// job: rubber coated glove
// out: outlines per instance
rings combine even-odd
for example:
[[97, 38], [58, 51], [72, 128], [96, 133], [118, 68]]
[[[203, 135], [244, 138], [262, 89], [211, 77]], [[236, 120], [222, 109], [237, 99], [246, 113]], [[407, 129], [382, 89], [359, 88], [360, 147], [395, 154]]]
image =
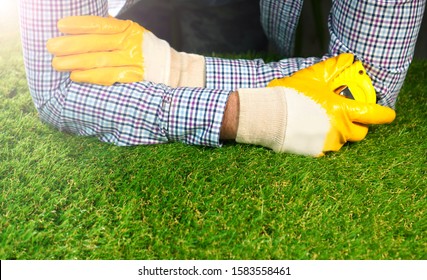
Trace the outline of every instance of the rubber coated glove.
[[[255, 89], [249, 90], [252, 94], [246, 90], [239, 90], [240, 104], [240, 116], [237, 142], [257, 144], [269, 147], [278, 152], [287, 152], [297, 154], [316, 156], [321, 156], [330, 151], [337, 151], [348, 141], [360, 141], [365, 138], [368, 131], [367, 125], [374, 124], [383, 124], [392, 122], [395, 118], [395, 113], [392, 109], [375, 104], [360, 102], [335, 94], [330, 85], [343, 71], [353, 63], [355, 57], [350, 54], [342, 54], [296, 72], [293, 76], [272, 80], [266, 90], [271, 97], [259, 93], [257, 97], [253, 95]], [[262, 132], [257, 132], [263, 127], [269, 127]], [[278, 114], [274, 112], [282, 111]]]
[[204, 86], [204, 58], [201, 56], [183, 53], [179, 53], [172, 49], [166, 41], [158, 39], [154, 34], [132, 21], [115, 19], [111, 17], [107, 18], [95, 16], [74, 16], [61, 19], [58, 23], [59, 30], [67, 35], [51, 39], [47, 43], [47, 49], [55, 56], [51, 65], [58, 71], [72, 72], [70, 77], [72, 81], [106, 85], [111, 85], [117, 82], [124, 83], [147, 81], [166, 84], [170, 86]]

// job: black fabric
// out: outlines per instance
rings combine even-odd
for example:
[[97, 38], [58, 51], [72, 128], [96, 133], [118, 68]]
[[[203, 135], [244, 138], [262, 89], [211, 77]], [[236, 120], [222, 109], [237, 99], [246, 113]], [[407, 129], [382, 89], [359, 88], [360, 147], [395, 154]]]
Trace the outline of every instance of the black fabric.
[[221, 53], [240, 53], [248, 51], [265, 51], [268, 47], [268, 42], [263, 32], [260, 22], [259, 0], [142, 0], [117, 17], [124, 19], [130, 19], [139, 23], [157, 36], [169, 42], [171, 46], [179, 51], [206, 54], [214, 52]]

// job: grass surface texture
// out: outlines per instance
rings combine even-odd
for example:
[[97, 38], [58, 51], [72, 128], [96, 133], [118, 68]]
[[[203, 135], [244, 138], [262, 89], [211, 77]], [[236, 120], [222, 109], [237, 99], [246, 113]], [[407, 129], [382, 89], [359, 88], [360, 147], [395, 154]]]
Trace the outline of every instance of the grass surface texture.
[[390, 125], [373, 126], [364, 142], [344, 146], [341, 151], [321, 158], [312, 158], [276, 153], [260, 147], [241, 145], [229, 145], [216, 149], [184, 145], [178, 143], [154, 146], [118, 147], [103, 143], [94, 138], [85, 138], [62, 133], [40, 122], [27, 87], [18, 36], [2, 36], [0, 45], [0, 259], [427, 259], [426, 143], [427, 135], [427, 61], [414, 61], [397, 104], [397, 120]]

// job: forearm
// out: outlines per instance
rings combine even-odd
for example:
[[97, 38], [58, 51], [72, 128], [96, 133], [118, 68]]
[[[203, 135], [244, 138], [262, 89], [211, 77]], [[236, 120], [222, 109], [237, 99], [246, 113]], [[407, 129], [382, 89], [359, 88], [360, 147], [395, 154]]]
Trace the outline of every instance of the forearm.
[[[328, 53], [321, 58], [309, 58], [305, 59], [297, 58], [284, 59], [276, 63], [265, 63], [261, 60], [229, 60], [206, 57], [206, 86], [210, 88], [220, 88], [234, 90], [238, 88], [254, 88], [263, 87], [272, 79], [291, 75], [295, 72], [326, 58], [342, 53], [353, 53], [363, 64], [372, 80], [377, 93], [378, 104], [394, 107], [400, 90], [404, 81], [412, 59], [426, 4], [426, 0], [400, 1], [387, 1], [383, 2], [374, 0], [358, 1], [344, 0], [346, 1], [334, 1], [329, 19], [329, 31], [331, 39]], [[298, 19], [302, 1], [277, 1], [263, 0], [261, 7], [263, 25], [268, 35], [285, 45], [277, 47], [289, 55], [296, 24]]]
[[220, 132], [220, 136], [221, 140], [235, 140], [237, 135], [239, 118], [240, 112], [240, 102], [238, 92], [232, 92], [229, 97], [226, 106], [224, 113]]
[[310, 66], [326, 58], [326, 56], [321, 59], [316, 57], [306, 58], [294, 58], [284, 59], [277, 62], [266, 63], [261, 59], [250, 60], [240, 59], [226, 59], [210, 57], [205, 57], [206, 65], [206, 88], [216, 88], [230, 90], [235, 90], [241, 88], [258, 88], [265, 87], [271, 80], [291, 75], [297, 71]]
[[199, 88], [171, 88], [164, 85], [143, 82], [125, 85], [121, 84], [107, 87], [94, 85], [90, 87], [86, 84], [71, 83], [66, 92], [67, 97], [62, 107], [62, 114], [57, 118], [61, 121], [63, 129], [81, 135], [95, 136], [103, 141], [122, 146], [136, 145], [159, 144], [171, 142], [180, 142], [195, 145], [201, 145], [217, 147], [221, 145], [219, 137], [222, 119], [229, 91], [210, 90]]
[[19, 11], [22, 43], [24, 59], [30, 91], [37, 109], [42, 110], [51, 98], [57, 98], [61, 104], [65, 98], [61, 93], [69, 83], [69, 73], [55, 71], [51, 65], [53, 56], [46, 50], [46, 43], [49, 39], [61, 35], [56, 26], [59, 19], [64, 16], [79, 14], [93, 14], [103, 16], [108, 15], [108, 4], [106, 0], [102, 1], [81, 1], [75, 5], [70, 2], [59, 2], [51, 0], [42, 0], [37, 2], [30, 0], [19, 0]]
[[107, 1], [82, 1], [81, 5], [74, 5], [44, 0], [36, 4], [29, 0], [20, 0], [20, 6], [23, 52], [30, 92], [42, 120], [62, 130], [82, 135], [93, 135], [104, 141], [120, 145], [154, 144], [172, 141], [179, 141], [191, 144], [218, 146], [221, 123], [229, 91], [179, 88], [173, 88], [163, 85], [146, 82], [114, 85], [109, 87], [72, 82], [69, 78], [69, 73], [55, 71], [51, 65], [52, 55], [48, 53], [45, 46], [47, 40], [60, 35], [56, 28], [56, 22], [63, 16], [71, 15], [90, 14], [104, 16], [108, 14]]
[[377, 92], [378, 104], [394, 107], [400, 90], [402, 86], [412, 59], [426, 4], [426, 0], [396, 1], [378, 1], [374, 0], [356, 1], [347, 0], [343, 1], [334, 1], [329, 19], [329, 30], [331, 39], [328, 53], [335, 54], [352, 51], [358, 59], [362, 61], [372, 81]]

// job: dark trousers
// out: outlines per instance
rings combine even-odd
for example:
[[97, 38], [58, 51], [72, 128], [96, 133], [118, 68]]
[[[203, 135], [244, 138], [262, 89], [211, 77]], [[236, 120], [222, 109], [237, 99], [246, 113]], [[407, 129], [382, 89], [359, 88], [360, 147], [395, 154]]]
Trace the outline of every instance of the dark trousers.
[[180, 51], [207, 54], [214, 52], [221, 53], [240, 53], [248, 51], [265, 51], [268, 47], [268, 42], [261, 26], [260, 17], [259, 0], [142, 0], [134, 6], [122, 13], [117, 17], [136, 21], [159, 37], [169, 42], [171, 46]]

